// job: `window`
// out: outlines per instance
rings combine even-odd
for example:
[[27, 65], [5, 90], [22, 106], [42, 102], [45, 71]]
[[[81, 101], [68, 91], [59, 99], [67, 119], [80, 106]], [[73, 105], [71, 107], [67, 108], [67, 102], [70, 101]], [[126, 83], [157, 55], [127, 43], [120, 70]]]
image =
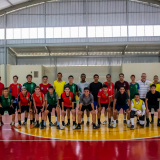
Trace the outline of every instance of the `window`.
[[21, 29], [17, 28], [18, 29], [14, 29], [14, 39], [21, 39]]
[[22, 28], [21, 33], [22, 31], [22, 39], [28, 39], [29, 37], [29, 28]]
[[103, 27], [96, 27], [96, 37], [103, 37]]
[[0, 29], [0, 39], [4, 39], [4, 29]]
[[88, 37], [95, 37], [95, 27], [88, 27]]
[[121, 26], [121, 37], [127, 37], [127, 26]]
[[72, 27], [70, 28], [71, 32], [71, 38], [78, 38], [78, 27]]
[[13, 29], [7, 29], [6, 32], [6, 39], [13, 39]]
[[154, 36], [160, 36], [160, 25], [155, 25], [154, 28]]
[[30, 28], [30, 38], [37, 38], [38, 37], [38, 33], [37, 28]]
[[70, 28], [68, 27], [62, 27], [62, 38], [70, 38]]
[[108, 26], [104, 27], [104, 37], [112, 37], [112, 27], [111, 26]]
[[144, 36], [144, 26], [137, 26], [137, 36]]
[[128, 27], [129, 33], [130, 38], [132, 36], [136, 36], [137, 34], [136, 35], [137, 30], [136, 32], [136, 26], [130, 26]]
[[46, 38], [53, 38], [53, 28], [46, 28]]
[[38, 38], [44, 38], [44, 28], [38, 28]]
[[153, 36], [153, 26], [145, 26], [145, 36]]
[[120, 26], [113, 26], [113, 37], [120, 37]]
[[86, 27], [79, 27], [79, 37], [82, 38], [86, 37]]
[[61, 27], [57, 27], [55, 28], [54, 29], [54, 38], [61, 38], [61, 31], [62, 33]]

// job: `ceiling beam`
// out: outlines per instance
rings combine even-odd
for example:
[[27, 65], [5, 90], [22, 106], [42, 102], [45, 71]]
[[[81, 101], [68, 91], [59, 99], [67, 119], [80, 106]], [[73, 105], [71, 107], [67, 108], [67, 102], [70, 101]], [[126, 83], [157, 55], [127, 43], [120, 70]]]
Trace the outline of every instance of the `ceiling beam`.
[[[150, 4], [153, 4], [160, 5], [160, 2], [157, 0], [137, 0], [140, 2], [146, 2]], [[135, 0], [135, 2], [136, 2], [136, 1]]]
[[5, 0], [13, 7], [14, 6], [9, 0]]
[[50, 53], [51, 53], [47, 46], [45, 46], [45, 48], [47, 51], [50, 57]]
[[122, 55], [125, 55], [125, 52], [128, 47], [128, 45], [126, 45], [122, 53]]

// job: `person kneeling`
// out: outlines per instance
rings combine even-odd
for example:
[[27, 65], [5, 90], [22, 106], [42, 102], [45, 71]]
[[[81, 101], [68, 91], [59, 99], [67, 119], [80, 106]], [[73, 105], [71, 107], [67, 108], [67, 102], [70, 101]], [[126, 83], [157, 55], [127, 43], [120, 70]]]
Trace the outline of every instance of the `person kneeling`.
[[60, 114], [59, 99], [58, 94], [56, 93], [53, 87], [54, 86], [49, 86], [48, 91], [45, 96], [45, 107], [44, 122], [44, 126], [46, 126], [47, 115], [50, 113], [51, 114], [53, 108], [55, 108], [57, 115], [57, 129], [60, 129], [59, 125], [60, 119]]
[[64, 90], [64, 91], [66, 91], [61, 94], [62, 108], [62, 124], [61, 128], [63, 131], [65, 127], [65, 123], [64, 123], [66, 111], [68, 109], [70, 109], [72, 113], [73, 125], [73, 129], [75, 129], [75, 124], [76, 124], [75, 120], [76, 110], [74, 108], [75, 96], [71, 91], [70, 93], [70, 89], [67, 85]]
[[21, 128], [21, 113], [22, 113], [26, 112], [27, 114], [24, 114], [27, 116], [26, 119], [28, 118], [28, 114], [29, 112], [30, 110], [30, 126], [31, 130], [33, 127], [33, 123], [32, 125], [33, 119], [31, 105], [31, 96], [29, 92], [28, 93], [25, 86], [23, 86], [22, 89], [23, 90], [19, 93], [18, 98], [19, 105], [18, 114], [18, 125], [17, 127], [18, 129]]
[[95, 123], [96, 123], [96, 111], [94, 109], [94, 100], [93, 95], [89, 92], [89, 88], [87, 87], [84, 88], [84, 92], [80, 97], [80, 104], [78, 114], [78, 126], [74, 129], [81, 129], [81, 125], [80, 125], [82, 116], [82, 112], [83, 114], [84, 110], [88, 110], [87, 109], [91, 112], [92, 116], [93, 125], [93, 129], [98, 129], [98, 128]]
[[[145, 111], [146, 110], [145, 103], [144, 104], [143, 100], [140, 99], [139, 94], [140, 93], [136, 93], [134, 99], [131, 100], [131, 111], [130, 115], [131, 119], [131, 128], [129, 129], [134, 129], [134, 116], [138, 115], [136, 116], [139, 117], [139, 122], [141, 127], [144, 127]], [[136, 113], [139, 111], [143, 113], [139, 115], [139, 114]]]
[[15, 111], [13, 107], [13, 103], [15, 99], [15, 97], [10, 94], [9, 93], [8, 88], [4, 88], [3, 96], [2, 94], [0, 97], [0, 126], [2, 125], [1, 118], [5, 111], [8, 111], [8, 114], [11, 115], [12, 115], [12, 122], [11, 127], [12, 129], [15, 128], [14, 122], [15, 120]]

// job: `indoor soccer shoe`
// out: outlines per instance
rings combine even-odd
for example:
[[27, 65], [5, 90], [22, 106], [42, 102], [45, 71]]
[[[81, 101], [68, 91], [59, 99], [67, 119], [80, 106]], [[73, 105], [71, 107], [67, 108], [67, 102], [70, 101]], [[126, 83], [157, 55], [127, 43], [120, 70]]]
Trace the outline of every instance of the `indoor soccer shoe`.
[[134, 125], [131, 125], [130, 129], [133, 130], [134, 130]]
[[53, 126], [55, 125], [51, 122], [49, 122], [49, 125], [50, 127]]
[[40, 129], [44, 129], [45, 128], [42, 124], [40, 128]]
[[75, 129], [77, 127], [74, 125], [73, 124], [72, 129]]
[[100, 128], [100, 124], [99, 125], [98, 123], [97, 128]]
[[95, 125], [94, 124], [93, 129], [97, 129], [99, 128]]
[[78, 126], [74, 129], [76, 130], [77, 129], [81, 129], [81, 126]]
[[128, 125], [127, 123], [127, 127], [130, 128], [131, 126], [130, 122]]
[[114, 123], [113, 126], [113, 128], [116, 128], [116, 123]]
[[89, 125], [89, 121], [87, 121], [86, 125]]
[[30, 129], [34, 128], [33, 124], [30, 124]]
[[150, 121], [151, 124], [155, 123], [154, 122], [154, 120]]
[[34, 120], [33, 125], [37, 125], [37, 124]]
[[84, 121], [82, 121], [81, 124], [82, 126], [84, 123]]
[[56, 122], [52, 124], [54, 125], [52, 126], [57, 126], [57, 122]]
[[69, 127], [70, 125], [70, 123], [65, 124], [66, 127]]
[[110, 124], [108, 124], [108, 128], [112, 128], [114, 127]]
[[42, 123], [42, 122], [40, 122], [39, 124], [41, 127]]
[[107, 121], [105, 121], [101, 124], [106, 125], [107, 123]]
[[15, 127], [15, 125], [11, 125], [11, 129], [14, 129]]
[[63, 130], [65, 129], [65, 126], [62, 125], [60, 129]]
[[56, 129], [60, 129], [59, 125], [57, 125]]
[[127, 124], [127, 121], [125, 120], [122, 122], [125, 124]]
[[21, 125], [26, 125], [27, 123], [28, 122], [23, 122], [24, 123]]
[[19, 123], [16, 128], [19, 129], [21, 128], [21, 125]]
[[39, 128], [39, 125], [36, 124], [34, 127], [35, 128]]

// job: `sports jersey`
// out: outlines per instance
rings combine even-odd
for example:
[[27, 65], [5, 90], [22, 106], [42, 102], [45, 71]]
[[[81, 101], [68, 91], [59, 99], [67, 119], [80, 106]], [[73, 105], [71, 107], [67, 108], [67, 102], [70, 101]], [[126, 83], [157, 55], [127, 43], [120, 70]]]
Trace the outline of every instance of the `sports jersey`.
[[115, 99], [117, 99], [116, 104], [119, 105], [126, 105], [127, 103], [128, 98], [129, 100], [129, 96], [127, 92], [125, 92], [122, 94], [121, 95], [120, 91], [118, 91], [115, 96]]
[[115, 84], [115, 88], [118, 92], [121, 86], [124, 86], [125, 90], [125, 91], [129, 90], [129, 85], [127, 81], [122, 82], [122, 83], [119, 81], [118, 80]]
[[100, 98], [100, 103], [109, 103], [109, 97], [112, 97], [111, 90], [108, 89], [106, 93], [102, 90], [104, 89], [100, 89], [98, 93], [98, 97]]
[[139, 94], [141, 99], [145, 99], [146, 97], [147, 92], [150, 90], [150, 85], [151, 81], [147, 80], [144, 82], [143, 82], [140, 80], [137, 81], [137, 82], [139, 85], [140, 89], [139, 90]]
[[8, 98], [5, 98], [4, 95], [1, 95], [0, 98], [0, 103], [2, 107], [2, 108], [9, 107], [10, 107], [10, 106], [12, 102], [13, 100], [14, 102], [15, 97], [10, 94], [9, 93]]
[[130, 85], [130, 98], [131, 100], [134, 99], [135, 94], [139, 92], [138, 91], [140, 88], [138, 83], [132, 84], [131, 82]]
[[157, 91], [155, 91], [154, 95], [150, 90], [148, 93], [147, 91], [146, 99], [148, 99], [148, 103], [149, 105], [153, 105], [153, 106], [158, 104], [159, 102], [160, 97], [160, 93]]
[[85, 86], [86, 87], [90, 87], [89, 86], [90, 83], [88, 82], [86, 82], [82, 83], [80, 82], [77, 84], [79, 92], [79, 96], [81, 96], [81, 95], [84, 91]]
[[15, 97], [15, 99], [14, 103], [18, 103], [18, 98], [17, 100], [18, 96], [18, 95], [21, 91], [21, 86], [22, 88], [21, 84], [17, 83], [18, 84], [13, 84], [13, 83], [9, 86], [9, 90], [11, 94], [11, 95]]
[[69, 96], [66, 96], [66, 94], [64, 91], [61, 96], [62, 103], [63, 101], [64, 103], [64, 107], [72, 107], [72, 102], [76, 101], [75, 100], [75, 96], [71, 91]]
[[31, 97], [31, 96], [29, 92], [26, 92], [28, 93], [24, 96], [21, 91], [18, 96], [18, 101], [21, 102], [21, 106], [26, 105], [28, 105], [29, 101], [30, 103]]
[[91, 105], [91, 103], [94, 103], [94, 98], [92, 94], [90, 93], [89, 92], [89, 97], [86, 97], [84, 93], [80, 96], [80, 103], [82, 103], [84, 107], [85, 106]]
[[159, 84], [155, 84], [154, 82], [149, 84], [151, 85], [150, 86], [153, 84], [157, 85], [156, 86], [156, 91], [160, 92], [160, 84], [158, 83]]
[[73, 83], [71, 86], [69, 83], [65, 85], [65, 87], [69, 87], [70, 88], [70, 92], [72, 92], [75, 96], [75, 101], [73, 102], [76, 102], [76, 92], [78, 92], [78, 86], [75, 84]]
[[2, 94], [3, 89], [4, 91], [4, 84], [0, 82], [0, 97]]
[[61, 95], [64, 91], [65, 81], [58, 82], [56, 79], [54, 82], [54, 88], [56, 93], [58, 94], [59, 98], [61, 98]]
[[49, 83], [46, 84], [42, 83], [40, 84], [39, 85], [40, 89], [43, 94], [45, 95], [48, 91], [48, 87], [52, 85]]
[[145, 103], [144, 104], [143, 100], [139, 99], [138, 103], [137, 101], [136, 103], [135, 99], [132, 99], [131, 104], [131, 108], [132, 106], [131, 110], [135, 111], [140, 110], [142, 110], [140, 111], [146, 110]]
[[27, 92], [28, 92], [32, 95], [33, 94], [35, 90], [36, 84], [33, 82], [29, 83], [27, 82], [22, 85], [25, 86], [27, 90]]
[[47, 100], [47, 104], [52, 105], [56, 105], [57, 103], [57, 99], [59, 99], [58, 94], [54, 91], [53, 90], [53, 94], [50, 94], [48, 91], [45, 96], [45, 100]]
[[43, 96], [45, 95], [41, 92], [40, 91], [40, 96], [37, 96], [36, 93], [32, 93], [34, 94], [32, 95], [35, 101], [36, 105], [36, 106], [41, 107], [43, 106], [43, 99], [44, 101]]
[[112, 100], [113, 102], [114, 98], [114, 91], [115, 87], [114, 83], [110, 82], [112, 83], [105, 82], [103, 83], [109, 87], [107, 88], [111, 90]]

